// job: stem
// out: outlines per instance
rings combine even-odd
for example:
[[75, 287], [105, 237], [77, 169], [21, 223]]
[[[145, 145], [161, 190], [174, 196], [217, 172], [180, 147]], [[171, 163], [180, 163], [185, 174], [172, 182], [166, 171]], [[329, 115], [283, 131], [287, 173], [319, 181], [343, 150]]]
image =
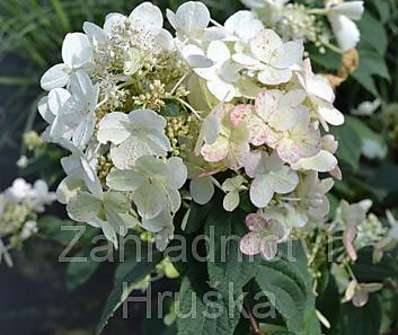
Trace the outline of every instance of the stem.
[[344, 54], [344, 51], [338, 47], [330, 43], [324, 42], [323, 45], [330, 49], [332, 51], [339, 54]]
[[319, 15], [327, 15], [327, 14], [329, 10], [324, 8], [325, 9], [311, 9], [307, 11], [308, 14]]
[[245, 309], [248, 315], [250, 324], [252, 329], [252, 334], [255, 335], [265, 335], [260, 329], [257, 321], [252, 314], [250, 308], [247, 306], [245, 306]]
[[185, 75], [180, 78], [180, 79], [169, 93], [169, 95], [172, 95], [170, 96], [174, 95], [175, 92], [182, 83], [187, 77], [187, 74], [185, 74]]

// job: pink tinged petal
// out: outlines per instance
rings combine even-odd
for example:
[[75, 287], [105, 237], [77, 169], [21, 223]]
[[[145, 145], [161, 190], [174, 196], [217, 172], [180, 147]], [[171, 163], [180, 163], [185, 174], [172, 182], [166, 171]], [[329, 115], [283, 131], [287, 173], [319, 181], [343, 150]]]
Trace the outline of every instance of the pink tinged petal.
[[299, 158], [304, 158], [311, 157], [317, 154], [320, 150], [320, 131], [313, 125], [306, 126], [302, 125], [298, 125], [297, 127], [292, 130], [288, 137], [281, 140], [278, 144], [279, 147], [278, 152], [279, 156], [284, 160], [292, 164], [297, 162]]
[[64, 64], [58, 64], [56, 65], [55, 65], [45, 72], [41, 79], [40, 83], [42, 88], [45, 90], [49, 91], [56, 88], [61, 88], [65, 86], [66, 86], [69, 81], [69, 75], [67, 72], [67, 66]]
[[248, 123], [249, 135], [249, 142], [254, 145], [256, 146], [260, 146], [266, 143], [269, 144], [274, 143], [275, 137], [274, 135], [273, 137], [274, 132], [267, 126], [263, 120], [256, 116], [251, 116]]
[[[270, 126], [274, 128], [279, 131], [284, 131], [289, 130], [302, 123], [307, 124], [309, 123], [309, 112], [307, 108], [301, 105], [297, 106], [297, 102], [301, 100], [302, 95], [297, 95], [298, 101], [297, 99], [295, 104], [293, 101], [288, 101], [294, 96], [287, 94], [283, 98], [277, 112], [276, 112], [270, 117], [269, 122]], [[300, 90], [296, 90], [298, 94]]]
[[223, 137], [219, 137], [213, 144], [204, 144], [201, 150], [201, 154], [206, 161], [211, 162], [219, 162], [223, 160], [227, 157], [229, 149], [229, 145], [228, 141], [224, 138]]
[[270, 261], [276, 257], [278, 249], [278, 245], [276, 240], [270, 236], [270, 237], [263, 239], [261, 245], [260, 250], [261, 254], [266, 260]]
[[343, 242], [347, 253], [351, 260], [356, 261], [357, 257], [357, 253], [356, 251], [353, 243], [355, 239], [357, 232], [356, 227], [352, 226], [349, 226], [344, 233], [343, 238]]
[[236, 106], [231, 112], [229, 116], [231, 122], [234, 127], [238, 127], [241, 123], [242, 122], [247, 119], [248, 115], [252, 112], [252, 106], [248, 105], [241, 104], [241, 105]]
[[259, 93], [256, 98], [255, 103], [255, 111], [264, 121], [268, 121], [269, 117], [273, 114], [278, 110], [279, 101], [282, 95], [282, 92], [278, 90], [266, 90]]
[[245, 159], [247, 155], [250, 151], [250, 145], [247, 143], [241, 143], [243, 144], [235, 145], [231, 145], [226, 158], [226, 164], [229, 168], [233, 170], [237, 170], [241, 168], [243, 166]]
[[293, 164], [297, 162], [301, 157], [301, 151], [298, 145], [291, 140], [292, 139], [284, 138], [277, 144], [276, 149], [277, 153], [281, 160], [290, 164]]
[[269, 226], [269, 221], [262, 216], [256, 213], [251, 213], [246, 216], [245, 222], [248, 229], [252, 232], [258, 232], [262, 230], [267, 229]]
[[341, 169], [340, 170], [339, 166], [336, 166], [336, 168], [329, 172], [330, 175], [337, 180], [341, 181], [343, 177]]
[[242, 253], [249, 256], [253, 256], [259, 254], [260, 252], [261, 244], [262, 240], [261, 235], [255, 232], [251, 232], [243, 236], [243, 237], [240, 241], [240, 249]]

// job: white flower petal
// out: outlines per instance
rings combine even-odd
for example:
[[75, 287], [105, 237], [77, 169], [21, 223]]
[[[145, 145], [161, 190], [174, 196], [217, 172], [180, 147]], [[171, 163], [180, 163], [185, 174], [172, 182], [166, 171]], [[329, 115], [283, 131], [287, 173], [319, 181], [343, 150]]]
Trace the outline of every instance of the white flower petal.
[[190, 183], [190, 193], [192, 197], [195, 202], [201, 205], [203, 205], [209, 202], [213, 196], [215, 191], [214, 185], [212, 181], [211, 177], [196, 177], [198, 178], [193, 178]]
[[351, 19], [355, 20], [359, 20], [362, 16], [364, 11], [364, 2], [362, 1], [351, 1], [347, 2], [344, 2], [331, 7], [331, 11], [332, 11], [338, 14], [346, 16]]
[[259, 33], [264, 29], [264, 26], [260, 20], [256, 19], [254, 14], [249, 11], [243, 10], [237, 12], [227, 19], [224, 25], [225, 29], [231, 34], [237, 36], [244, 41], [248, 41], [255, 37]]
[[333, 32], [336, 37], [339, 46], [343, 51], [347, 51], [348, 49], [355, 48], [360, 39], [360, 32], [357, 26], [351, 19], [346, 16], [337, 14], [332, 12], [327, 16], [331, 24]]
[[154, 5], [149, 2], [144, 2], [135, 8], [130, 14], [129, 19], [133, 25], [143, 27], [147, 29], [154, 30], [160, 30], [163, 26], [163, 16], [161, 11], [158, 7]]
[[65, 37], [62, 48], [62, 56], [64, 63], [68, 65], [71, 69], [76, 69], [80, 68], [86, 64], [91, 60], [93, 53], [88, 38], [85, 34], [81, 33], [68, 33]]
[[48, 105], [49, 109], [53, 115], [57, 115], [60, 111], [63, 106], [66, 102], [71, 96], [71, 94], [65, 89], [61, 88], [57, 88], [50, 91], [48, 97]]
[[239, 194], [240, 193], [236, 191], [234, 192], [230, 192], [225, 195], [223, 201], [223, 207], [226, 211], [231, 212], [233, 212], [239, 205], [240, 199]]
[[172, 188], [179, 189], [184, 185], [187, 179], [187, 168], [183, 161], [180, 157], [172, 157], [168, 159], [167, 164], [167, 171], [164, 172], [167, 174], [168, 180], [168, 185], [172, 187]]
[[225, 43], [221, 41], [212, 41], [209, 45], [207, 51], [207, 56], [213, 61], [218, 64], [221, 64], [225, 62], [231, 58], [231, 54], [229, 49]]
[[50, 124], [54, 121], [55, 117], [55, 116], [50, 110], [48, 104], [48, 96], [44, 96], [46, 97], [41, 98], [39, 102], [38, 103], [38, 109], [39, 113], [44, 120], [48, 123]]
[[152, 128], [160, 130], [165, 128], [167, 123], [164, 117], [161, 116], [157, 113], [152, 110], [148, 109], [142, 109], [136, 110], [128, 114], [129, 119], [133, 126], [138, 129], [141, 128]]
[[107, 184], [112, 190], [126, 192], [135, 192], [138, 188], [142, 186], [145, 181], [145, 179], [142, 175], [138, 174], [134, 171], [128, 170], [117, 170], [110, 173], [107, 178]]
[[95, 129], [96, 120], [94, 115], [87, 115], [73, 132], [72, 141], [75, 146], [79, 148], [82, 148], [87, 145], [91, 138], [94, 133]]
[[272, 170], [266, 177], [268, 182], [271, 187], [276, 193], [283, 194], [291, 193], [295, 189], [299, 182], [298, 176], [293, 170], [286, 166], [279, 171], [273, 172]]
[[322, 119], [326, 121], [328, 123], [335, 126], [339, 126], [343, 124], [345, 120], [344, 114], [343, 114], [333, 106], [333, 104], [326, 102], [318, 101], [318, 112]]
[[116, 145], [120, 144], [125, 141], [129, 137], [131, 133], [129, 128], [130, 120], [127, 114], [119, 112], [114, 112], [104, 116], [100, 122], [98, 131], [97, 138], [100, 143], [106, 144], [108, 141]]
[[202, 32], [209, 25], [210, 21], [210, 13], [207, 7], [203, 3], [196, 1], [190, 1], [181, 5], [178, 9], [176, 13], [175, 22], [177, 29], [190, 36], [194, 36]]
[[114, 26], [117, 26], [123, 24], [127, 19], [127, 17], [119, 13], [109, 13], [106, 17], [105, 19], [104, 30], [107, 33], [105, 34], [111, 35], [113, 31]]
[[303, 40], [299, 40], [297, 41], [292, 41], [284, 43], [283, 47], [278, 50], [272, 60], [272, 65], [277, 68], [282, 69], [290, 68], [294, 65], [297, 65], [301, 63], [303, 57], [304, 49]]
[[67, 66], [64, 64], [59, 64], [55, 65], [45, 72], [41, 79], [40, 84], [43, 89], [49, 91], [56, 88], [60, 88], [64, 87], [68, 84], [69, 80], [69, 76], [67, 72]]
[[267, 64], [269, 63], [274, 53], [274, 51], [282, 47], [283, 43], [281, 39], [272, 29], [266, 29], [262, 31], [251, 41], [250, 46], [252, 52], [258, 59]]
[[338, 164], [337, 160], [333, 154], [325, 150], [321, 150], [318, 154], [312, 157], [300, 159], [297, 163], [297, 168], [307, 170], [312, 170], [320, 172], [327, 172], [331, 171], [336, 168], [337, 164]]
[[267, 67], [267, 68], [263, 70], [258, 73], [258, 80], [264, 84], [269, 85], [277, 85], [288, 82], [292, 77], [292, 71], [288, 69], [277, 69], [270, 66]]
[[98, 46], [99, 44], [103, 44], [106, 41], [107, 37], [103, 29], [98, 26], [95, 24], [86, 21], [83, 25], [83, 30], [93, 45]]
[[163, 211], [166, 207], [168, 203], [168, 200], [165, 193], [161, 192], [161, 188], [157, 185], [153, 183], [146, 183], [142, 186], [133, 193], [133, 200], [137, 207], [138, 212], [140, 216], [146, 219], [153, 219]]
[[164, 210], [155, 217], [150, 219], [145, 219], [145, 217], [142, 221], [142, 225], [145, 230], [155, 233], [158, 233], [164, 230], [171, 225], [172, 227], [172, 217], [168, 211]]
[[208, 81], [207, 86], [209, 90], [219, 101], [228, 102], [232, 100], [236, 95], [236, 90], [234, 86], [234, 85], [225, 82], [221, 80], [217, 79], [217, 80]]
[[251, 201], [255, 206], [259, 208], [263, 208], [267, 206], [272, 199], [274, 192], [266, 177], [261, 176], [254, 179], [250, 188], [250, 197]]
[[67, 210], [68, 214], [72, 220], [74, 220], [78, 222], [82, 222], [86, 223], [95, 220], [98, 216], [98, 214], [102, 208], [102, 201], [90, 194], [85, 192], [81, 192], [75, 197], [71, 199], [67, 206]]

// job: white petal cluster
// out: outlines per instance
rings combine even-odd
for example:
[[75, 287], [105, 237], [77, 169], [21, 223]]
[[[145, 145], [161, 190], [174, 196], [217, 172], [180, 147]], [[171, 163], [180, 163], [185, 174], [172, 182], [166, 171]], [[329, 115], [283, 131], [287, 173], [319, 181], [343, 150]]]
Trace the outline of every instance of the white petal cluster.
[[[333, 183], [331, 179], [320, 179], [318, 173], [329, 173], [337, 178], [341, 175], [336, 157], [337, 142], [328, 132], [328, 125], [341, 125], [345, 118], [333, 105], [335, 95], [327, 81], [312, 72], [310, 60], [304, 58], [303, 39], [286, 40], [264, 24], [252, 11], [238, 11], [222, 24], [214, 21], [204, 3], [191, 1], [183, 4], [176, 12], [168, 11], [167, 17], [175, 32], [174, 36], [163, 28], [163, 16], [160, 9], [148, 2], [139, 5], [128, 17], [117, 13], [108, 14], [103, 27], [87, 22], [83, 26], [84, 33], [67, 34], [64, 42], [63, 62], [44, 74], [41, 86], [50, 92], [39, 103], [39, 112], [49, 125], [44, 134], [45, 139], [59, 144], [71, 153], [61, 160], [66, 176], [57, 189], [58, 200], [67, 206], [69, 216], [74, 220], [101, 228], [108, 239], [117, 247], [119, 235], [124, 236], [131, 227], [152, 233], [158, 248], [164, 249], [174, 233], [174, 217], [179, 211], [195, 202], [203, 206], [210, 201], [218, 188], [224, 193], [224, 209], [232, 212], [240, 205], [242, 193], [247, 192], [253, 208], [259, 209], [264, 217], [262, 228], [251, 235], [259, 236], [270, 229], [279, 237], [269, 245], [257, 244], [256, 250], [268, 255], [273, 253], [275, 243], [283, 240], [292, 229], [324, 222], [329, 206], [326, 195]], [[274, 4], [283, 9], [285, 0]], [[249, 1], [255, 7], [263, 2]]]
[[295, 39], [303, 39], [304, 41], [314, 43], [321, 53], [325, 53], [325, 48], [330, 47], [333, 34], [338, 46], [343, 52], [356, 47], [360, 39], [360, 32], [355, 22], [361, 19], [364, 11], [364, 2], [360, 1], [330, 0], [324, 1], [325, 5], [324, 8], [315, 7], [296, 3], [289, 3], [289, 0], [242, 0], [242, 3], [251, 9], [254, 16], [262, 21], [267, 28], [273, 29], [286, 40]]
[[56, 199], [55, 194], [49, 191], [47, 183], [42, 180], [38, 180], [32, 185], [21, 178], [17, 178], [12, 184], [13, 185], [0, 194], [0, 262], [3, 257], [10, 266], [12, 264], [11, 259], [8, 254], [8, 250], [19, 246], [22, 242], [29, 238], [38, 231], [37, 224], [38, 214], [44, 212], [46, 206], [51, 205]]

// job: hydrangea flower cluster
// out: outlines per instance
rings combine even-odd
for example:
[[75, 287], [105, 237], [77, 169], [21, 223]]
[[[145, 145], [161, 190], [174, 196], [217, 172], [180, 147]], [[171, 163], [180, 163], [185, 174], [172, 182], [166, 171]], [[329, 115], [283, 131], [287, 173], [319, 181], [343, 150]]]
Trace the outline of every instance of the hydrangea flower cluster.
[[7, 251], [20, 246], [22, 242], [31, 237], [38, 230], [37, 225], [38, 214], [44, 212], [45, 206], [49, 205], [55, 201], [56, 197], [54, 193], [49, 192], [47, 184], [42, 180], [38, 180], [32, 185], [28, 183], [23, 179], [19, 178], [14, 181], [13, 185], [0, 194], [0, 261], [3, 257], [10, 266], [12, 263]]
[[[61, 161], [66, 176], [57, 189], [58, 200], [67, 206], [68, 213], [73, 220], [101, 228], [106, 236], [117, 247], [117, 235], [125, 235], [135, 225], [154, 234], [158, 249], [165, 249], [174, 232], [174, 216], [181, 209], [195, 203], [202, 205], [211, 200], [217, 187], [225, 193], [224, 208], [231, 212], [240, 205], [240, 193], [247, 192], [253, 206], [259, 209], [246, 220], [251, 235], [242, 239], [241, 250], [247, 254], [260, 253], [271, 257], [276, 243], [286, 241], [293, 231], [323, 224], [330, 206], [326, 195], [333, 185], [333, 178], [320, 178], [320, 173], [341, 177], [336, 157], [337, 141], [328, 133], [330, 125], [338, 126], [344, 123], [344, 115], [333, 106], [335, 95], [327, 80], [313, 73], [309, 59], [304, 59], [303, 39], [286, 40], [264, 24], [251, 11], [239, 11], [221, 24], [212, 20], [209, 11], [202, 2], [186, 2], [175, 12], [167, 10], [167, 19], [175, 31], [174, 36], [163, 28], [163, 15], [158, 7], [146, 2], [135, 8], [128, 17], [118, 13], [108, 14], [102, 27], [86, 22], [83, 26], [83, 32], [66, 34], [62, 49], [62, 63], [53, 66], [42, 76], [41, 85], [48, 93], [39, 103], [39, 112], [49, 125], [43, 135], [47, 141], [58, 143], [71, 153]], [[270, 245], [260, 239], [275, 234]]]
[[[253, 15], [264, 23], [268, 27], [273, 28], [285, 39], [302, 39], [315, 45], [321, 53], [325, 53], [326, 47], [335, 50], [347, 51], [348, 49], [355, 48], [360, 39], [360, 32], [355, 22], [361, 19], [364, 9], [364, 1], [326, 0], [323, 8], [308, 6], [296, 3], [292, 3], [288, 0], [242, 0], [243, 4], [252, 9]], [[335, 39], [337, 43], [338, 49], [333, 45]]]

